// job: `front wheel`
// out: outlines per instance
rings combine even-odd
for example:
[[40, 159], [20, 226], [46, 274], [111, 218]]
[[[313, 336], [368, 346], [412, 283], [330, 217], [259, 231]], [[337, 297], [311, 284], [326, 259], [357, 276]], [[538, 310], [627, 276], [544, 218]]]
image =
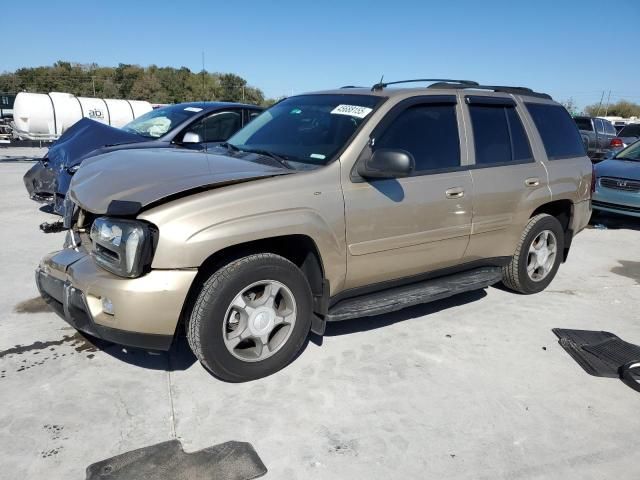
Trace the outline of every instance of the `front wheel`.
[[560, 222], [553, 216], [546, 214], [539, 214], [529, 220], [524, 230], [511, 263], [503, 269], [503, 284], [510, 289], [525, 294], [537, 293], [545, 289], [551, 282], [556, 274], [564, 254], [564, 233]]
[[252, 255], [233, 261], [214, 273], [204, 284], [193, 308], [187, 331], [187, 338], [194, 353], [203, 365], [219, 377], [228, 381], [246, 381], [266, 376], [279, 370], [288, 364], [300, 350], [310, 330], [312, 310], [312, 295], [307, 279], [298, 267], [283, 257], [267, 253]]

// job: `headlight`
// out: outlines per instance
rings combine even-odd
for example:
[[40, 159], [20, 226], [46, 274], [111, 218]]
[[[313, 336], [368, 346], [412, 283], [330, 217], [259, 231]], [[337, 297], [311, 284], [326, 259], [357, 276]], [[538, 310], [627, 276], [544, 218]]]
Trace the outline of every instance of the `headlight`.
[[140, 276], [149, 269], [153, 253], [153, 244], [155, 228], [150, 224], [140, 221], [106, 217], [99, 217], [93, 222], [90, 235], [93, 242], [93, 253], [97, 263], [107, 270], [117, 275], [131, 278]]

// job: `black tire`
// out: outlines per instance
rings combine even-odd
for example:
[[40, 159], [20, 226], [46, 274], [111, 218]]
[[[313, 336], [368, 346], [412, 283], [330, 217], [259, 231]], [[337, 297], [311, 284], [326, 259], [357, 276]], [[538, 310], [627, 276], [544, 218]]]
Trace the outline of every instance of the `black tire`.
[[[303, 346], [311, 328], [312, 302], [312, 293], [306, 277], [297, 266], [286, 259], [274, 254], [263, 253], [252, 255], [235, 260], [218, 270], [205, 281], [193, 307], [187, 328], [187, 339], [192, 350], [201, 363], [216, 376], [226, 381], [235, 382], [247, 381], [267, 376], [283, 368], [293, 360]], [[278, 281], [288, 287], [295, 298], [297, 314], [290, 336], [275, 354], [261, 361], [249, 362], [238, 359], [228, 351], [223, 338], [223, 326], [227, 309], [236, 295], [249, 285], [266, 279]]]
[[[509, 265], [503, 267], [503, 285], [512, 290], [524, 294], [532, 294], [537, 293], [545, 289], [552, 281], [556, 274], [564, 254], [564, 232], [560, 223], [555, 217], [547, 214], [540, 214], [531, 218], [527, 224], [523, 232], [512, 260]], [[538, 281], [531, 280], [527, 272], [527, 267], [529, 256], [529, 248], [536, 237], [546, 229], [552, 232], [556, 239], [557, 250], [554, 263], [546, 277]]]

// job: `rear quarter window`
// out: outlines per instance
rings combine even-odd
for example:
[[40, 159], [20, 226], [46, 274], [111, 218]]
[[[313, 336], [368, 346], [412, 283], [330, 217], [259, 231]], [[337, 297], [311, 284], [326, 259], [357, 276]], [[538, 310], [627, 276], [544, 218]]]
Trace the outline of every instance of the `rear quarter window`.
[[541, 137], [547, 156], [548, 160], [557, 160], [584, 156], [586, 154], [582, 138], [576, 125], [566, 109], [560, 105], [555, 105], [531, 103], [526, 103], [527, 108]]

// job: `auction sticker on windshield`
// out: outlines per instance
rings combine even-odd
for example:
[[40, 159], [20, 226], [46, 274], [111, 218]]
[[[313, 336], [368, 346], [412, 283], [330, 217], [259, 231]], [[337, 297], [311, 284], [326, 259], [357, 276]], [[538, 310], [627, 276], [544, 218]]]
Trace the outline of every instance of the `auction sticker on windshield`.
[[366, 117], [372, 110], [371, 108], [361, 106], [341, 104], [339, 105], [330, 112], [332, 114], [346, 115], [356, 117], [361, 119]]
[[202, 108], [194, 107], [187, 107], [183, 110], [193, 112], [198, 112], [202, 111]]

